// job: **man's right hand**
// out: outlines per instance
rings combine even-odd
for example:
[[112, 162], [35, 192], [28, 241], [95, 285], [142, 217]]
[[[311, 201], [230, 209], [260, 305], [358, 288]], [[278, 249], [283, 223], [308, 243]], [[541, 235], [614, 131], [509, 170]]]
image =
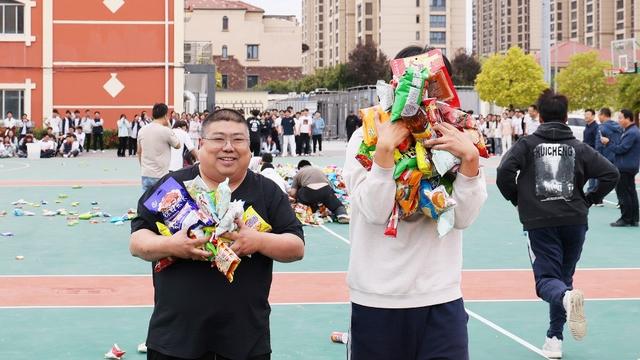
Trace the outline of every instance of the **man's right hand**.
[[170, 252], [173, 256], [184, 259], [199, 260], [204, 260], [213, 254], [200, 248], [209, 240], [207, 239], [193, 239], [188, 236], [188, 229], [183, 229], [172, 235], [169, 242], [170, 244]]

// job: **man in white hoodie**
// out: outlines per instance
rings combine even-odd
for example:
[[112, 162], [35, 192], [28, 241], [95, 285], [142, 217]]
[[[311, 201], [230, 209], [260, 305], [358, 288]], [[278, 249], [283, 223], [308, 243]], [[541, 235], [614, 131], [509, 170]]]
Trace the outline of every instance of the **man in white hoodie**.
[[[430, 148], [448, 151], [462, 160], [453, 188], [453, 197], [456, 201], [454, 229], [441, 239], [438, 235], [436, 222], [425, 217], [399, 222], [395, 239], [385, 237], [384, 230], [395, 203], [396, 184], [393, 177], [394, 167], [394, 149], [410, 134], [402, 122], [379, 124], [377, 145], [372, 168], [368, 173], [354, 157], [363, 137], [361, 128], [354, 132], [347, 148], [344, 176], [351, 198], [352, 209], [350, 230], [351, 252], [347, 279], [352, 307], [349, 349], [352, 360], [403, 359], [442, 359], [461, 360], [468, 359], [467, 315], [465, 310], [460, 286], [462, 263], [462, 230], [471, 225], [478, 215], [487, 196], [485, 179], [479, 164], [478, 152], [469, 138], [448, 124], [442, 124], [435, 127], [443, 136], [427, 143]], [[419, 47], [410, 47], [401, 51], [397, 58], [414, 56], [425, 51]]]

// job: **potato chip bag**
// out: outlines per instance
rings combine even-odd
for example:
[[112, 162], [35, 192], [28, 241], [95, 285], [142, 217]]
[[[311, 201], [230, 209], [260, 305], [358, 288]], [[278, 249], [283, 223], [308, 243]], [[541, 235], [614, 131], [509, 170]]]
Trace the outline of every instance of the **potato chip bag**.
[[418, 169], [426, 178], [430, 178], [434, 176], [433, 169], [433, 165], [431, 161], [429, 152], [427, 150], [423, 145], [422, 142], [418, 141], [415, 146], [416, 154], [417, 165]]
[[419, 192], [422, 173], [416, 170], [407, 170], [396, 180], [396, 201], [400, 209], [400, 218], [405, 219], [414, 214], [418, 208], [419, 199], [418, 192]]
[[390, 115], [386, 112], [379, 106], [375, 106], [359, 110], [360, 118], [362, 119], [363, 129], [363, 140], [366, 145], [369, 146], [375, 145], [377, 142], [377, 130], [375, 120], [375, 116], [376, 112], [379, 114], [380, 122], [383, 123], [390, 120]]
[[419, 195], [419, 205], [421, 210], [425, 215], [434, 219], [434, 220], [438, 220], [441, 214], [448, 210], [453, 208], [456, 204], [455, 200], [448, 194], [444, 186], [438, 186], [434, 188], [432, 183], [426, 179], [421, 181]]
[[489, 158], [489, 154], [485, 144], [483, 135], [476, 129], [464, 129], [464, 132], [469, 135], [472, 141], [478, 150], [479, 152], [479, 156], [486, 158]]
[[214, 261], [217, 268], [227, 279], [231, 283], [234, 279], [234, 273], [239, 264], [241, 260], [229, 246], [224, 242], [223, 242], [218, 245], [218, 251]]
[[425, 82], [428, 76], [428, 72], [425, 68], [412, 66], [407, 68], [399, 80], [398, 85], [395, 90], [395, 99], [391, 111], [391, 121], [396, 121], [404, 117], [412, 117], [418, 112], [423, 96]]
[[270, 232], [272, 229], [271, 225], [266, 222], [257, 212], [253, 207], [254, 206], [249, 206], [244, 212], [242, 216], [242, 220], [244, 221], [245, 225], [259, 232]]

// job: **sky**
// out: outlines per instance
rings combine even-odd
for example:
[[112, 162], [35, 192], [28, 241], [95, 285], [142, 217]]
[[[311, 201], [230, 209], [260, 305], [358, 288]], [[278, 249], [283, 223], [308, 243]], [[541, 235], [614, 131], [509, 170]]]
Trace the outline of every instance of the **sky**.
[[[296, 15], [300, 21], [301, 19], [301, 12], [302, 0], [243, 0], [246, 2], [264, 9], [267, 15]], [[472, 0], [448, 0], [451, 1], [467, 1], [467, 13], [465, 14], [467, 19], [466, 36], [467, 48], [470, 52], [472, 45], [472, 30], [471, 26], [472, 22]]]

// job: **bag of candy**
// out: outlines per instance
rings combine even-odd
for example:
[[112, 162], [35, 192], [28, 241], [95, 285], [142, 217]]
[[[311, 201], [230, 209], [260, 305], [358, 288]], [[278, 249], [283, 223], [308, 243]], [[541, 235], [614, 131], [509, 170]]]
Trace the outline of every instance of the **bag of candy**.
[[405, 170], [412, 169], [416, 169], [418, 165], [417, 166], [417, 161], [416, 156], [415, 147], [410, 149], [404, 153], [398, 151], [398, 153], [394, 152], [394, 160], [397, 153], [401, 155], [396, 161], [394, 172], [394, 179], [398, 179]]
[[441, 185], [434, 188], [433, 184], [429, 180], [423, 179], [420, 184], [419, 201], [420, 208], [425, 215], [434, 219], [434, 220], [438, 220], [441, 214], [453, 208], [456, 204], [455, 200], [449, 195], [444, 186]]
[[431, 157], [427, 149], [423, 146], [422, 142], [418, 141], [415, 146], [416, 154], [417, 166], [419, 170], [426, 178], [430, 178], [434, 176], [433, 169], [433, 165], [431, 161]]
[[246, 226], [255, 230], [259, 232], [270, 232], [272, 229], [271, 225], [264, 220], [253, 207], [254, 206], [250, 206], [243, 212], [242, 218]]
[[231, 249], [226, 242], [222, 242], [218, 245], [217, 254], [214, 261], [216, 266], [221, 273], [225, 275], [230, 284], [234, 279], [234, 273], [239, 264], [242, 260]]
[[415, 170], [405, 170], [396, 182], [396, 194], [395, 199], [400, 209], [400, 218], [405, 219], [414, 214], [418, 208], [419, 198], [418, 193], [420, 189], [420, 185], [422, 176], [422, 172]]
[[375, 145], [368, 146], [363, 140], [360, 146], [357, 155], [356, 153], [356, 158], [361, 165], [368, 171], [370, 171], [373, 164], [373, 154], [375, 151]]
[[379, 102], [380, 107], [386, 112], [390, 110], [394, 102], [394, 87], [390, 84], [385, 83], [383, 80], [378, 80], [376, 84], [376, 92]]
[[452, 106], [459, 107], [460, 103], [458, 96], [450, 76], [446, 68], [442, 52], [437, 48], [426, 53], [415, 56], [399, 59], [390, 60], [390, 63], [394, 79], [400, 79], [405, 72], [407, 68], [416, 67], [427, 69], [428, 75], [428, 81], [426, 86], [425, 86], [430, 97], [435, 97], [442, 101], [446, 102]]
[[471, 116], [467, 113], [459, 109], [453, 107], [446, 103], [437, 100], [436, 105], [443, 121], [447, 122], [454, 125], [459, 129], [472, 129], [476, 128], [475, 122]]

